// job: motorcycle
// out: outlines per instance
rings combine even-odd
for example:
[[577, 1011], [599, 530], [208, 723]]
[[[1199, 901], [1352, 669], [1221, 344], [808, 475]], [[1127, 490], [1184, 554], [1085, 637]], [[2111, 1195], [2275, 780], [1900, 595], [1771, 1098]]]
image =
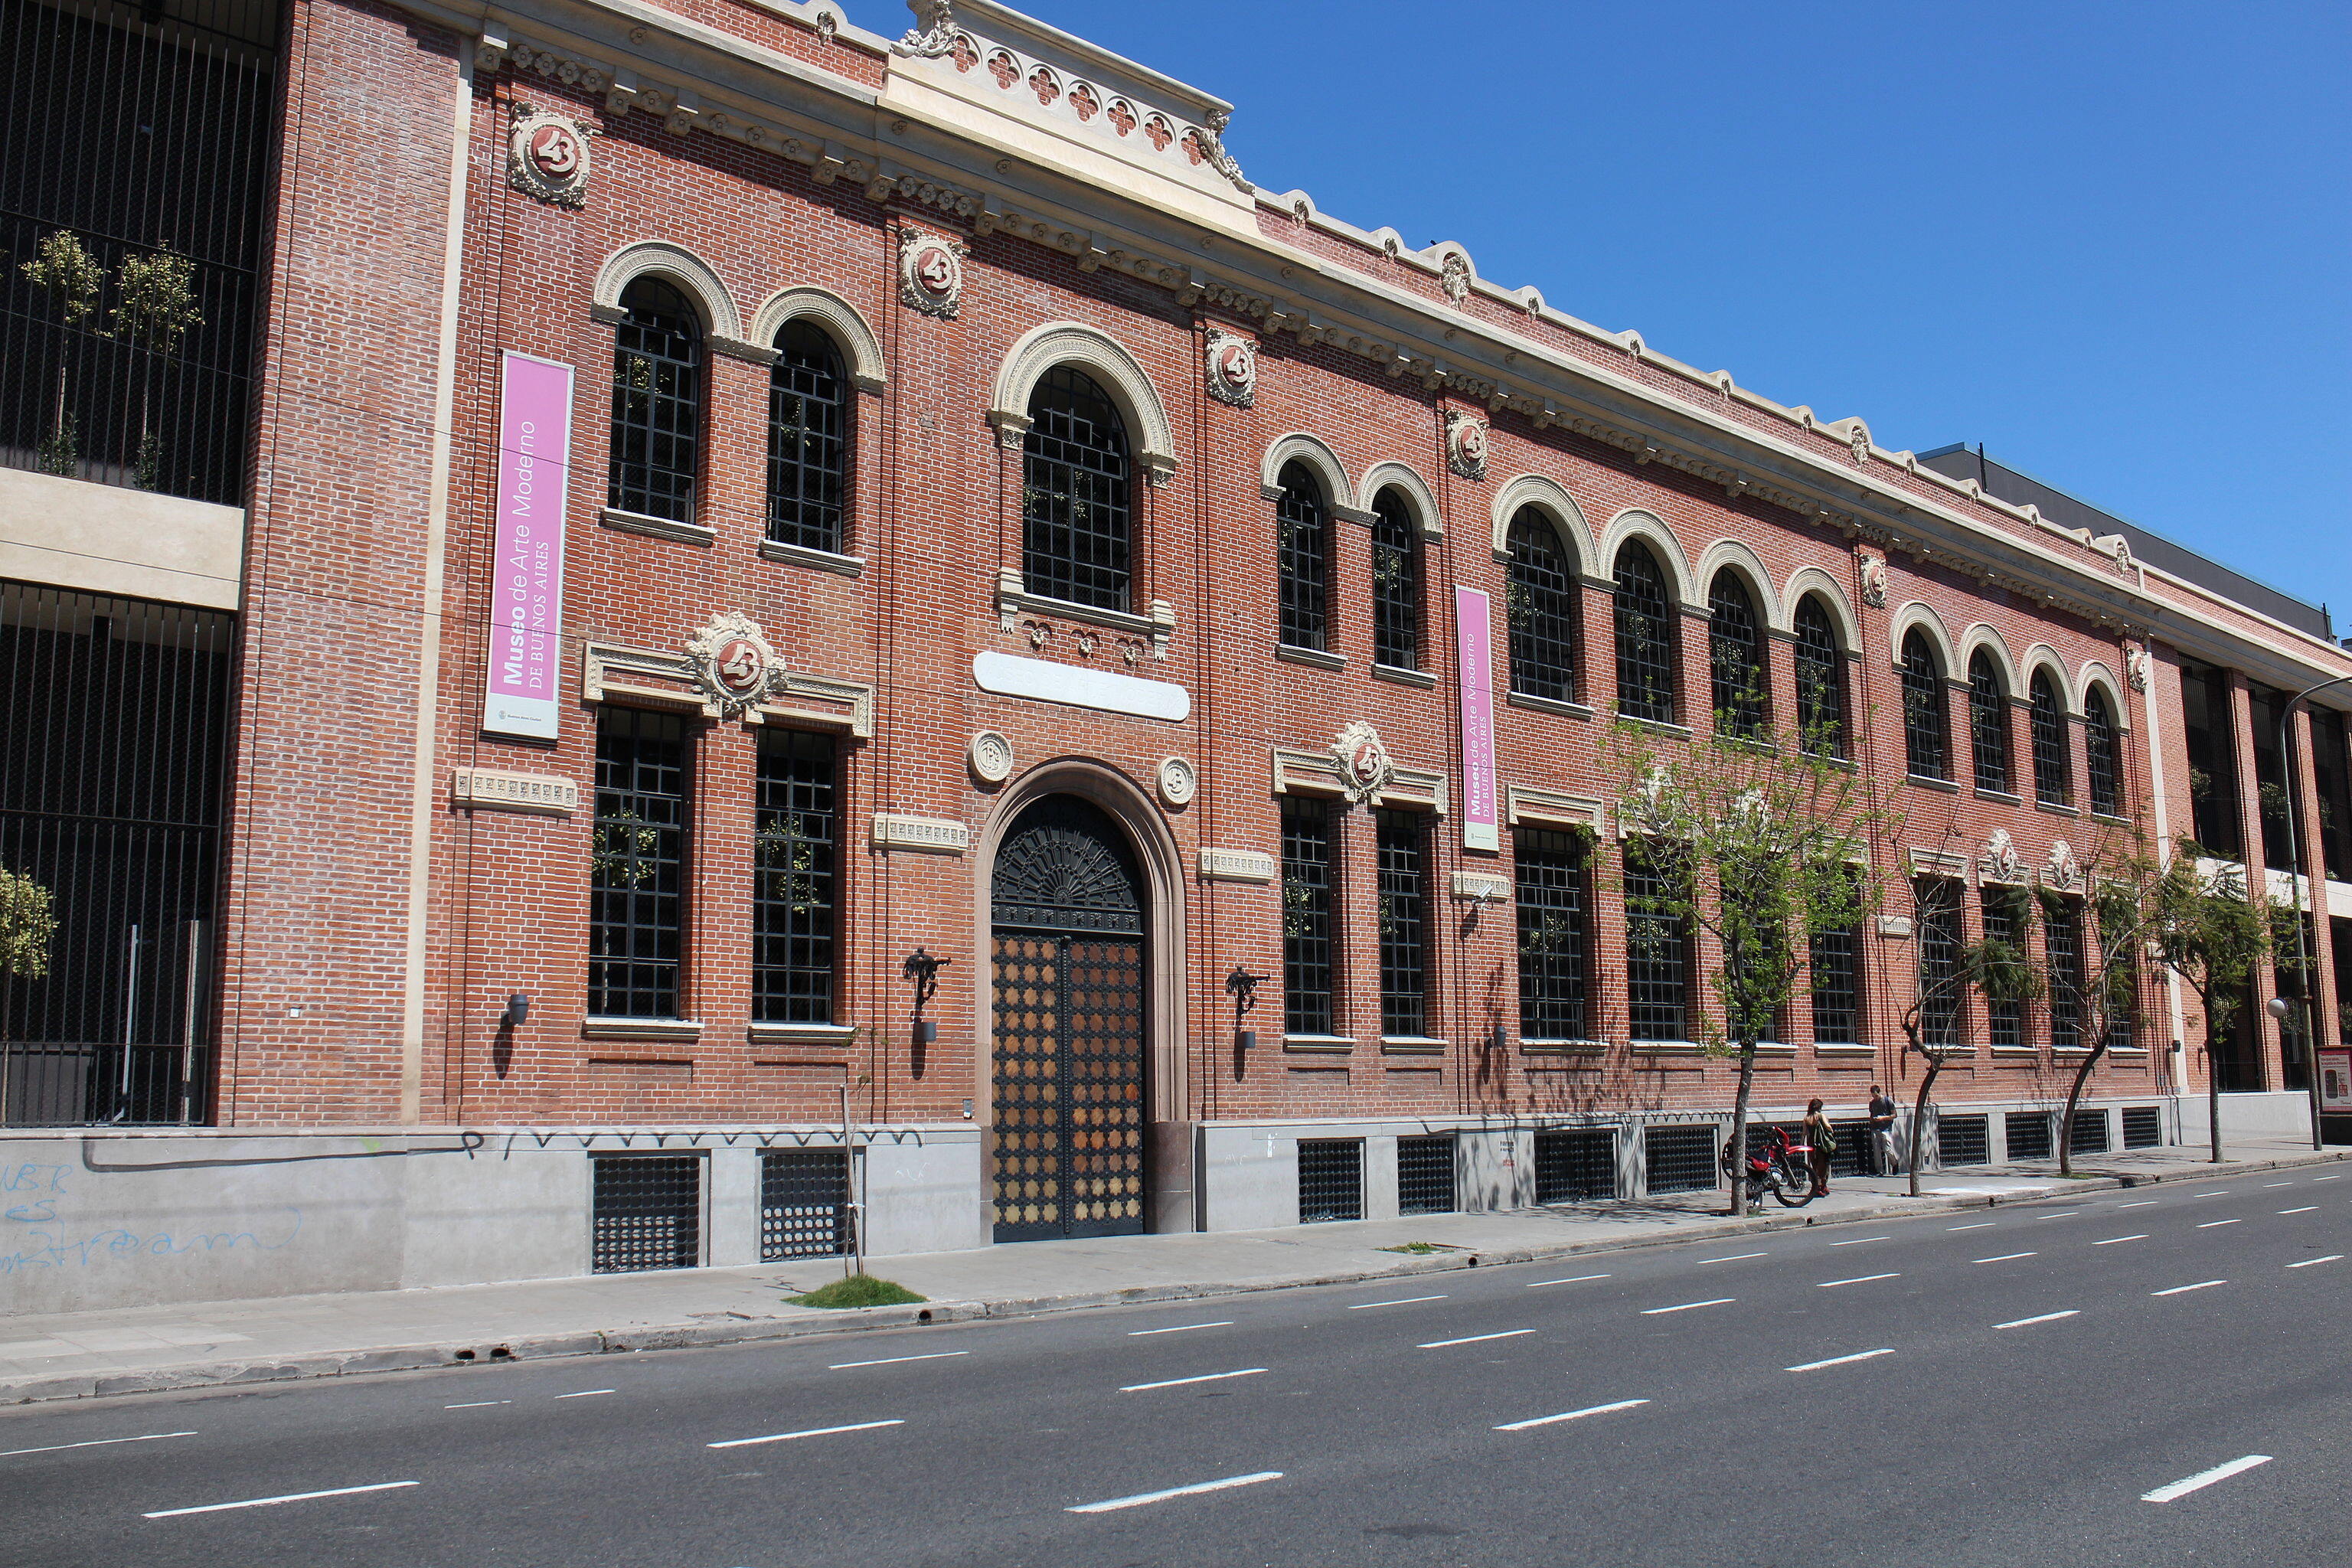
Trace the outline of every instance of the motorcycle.
[[[1758, 1205], [1768, 1190], [1783, 1207], [1795, 1208], [1808, 1205], [1814, 1195], [1810, 1167], [1812, 1152], [1811, 1146], [1792, 1142], [1784, 1129], [1773, 1126], [1761, 1144], [1748, 1152], [1744, 1162], [1748, 1205]], [[1724, 1145], [1723, 1157], [1727, 1176], [1735, 1172], [1738, 1141], [1737, 1137]]]

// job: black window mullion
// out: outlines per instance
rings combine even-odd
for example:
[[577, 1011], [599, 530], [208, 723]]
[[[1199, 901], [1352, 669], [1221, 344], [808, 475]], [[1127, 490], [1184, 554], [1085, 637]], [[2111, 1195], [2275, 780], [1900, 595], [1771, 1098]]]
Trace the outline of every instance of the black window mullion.
[[788, 322], [775, 342], [778, 357], [771, 368], [767, 537], [776, 542], [831, 552], [843, 551], [849, 468], [849, 400], [840, 356], [828, 338], [807, 321]]
[[1319, 485], [1301, 463], [1286, 464], [1280, 478], [1282, 493], [1276, 504], [1276, 547], [1279, 589], [1279, 641], [1292, 647], [1323, 651], [1327, 645], [1326, 604], [1328, 588], [1328, 510]]
[[1975, 788], [2005, 795], [2011, 788], [2008, 693], [1989, 656], [1980, 650], [1970, 659], [1969, 703], [1971, 753]]
[[2111, 816], [2120, 815], [2118, 735], [2113, 713], [2104, 692], [2094, 689], [2084, 701], [2085, 761], [2090, 809], [2096, 814]]
[[2030, 717], [2036, 798], [2041, 804], [2063, 805], [2071, 803], [2071, 772], [2065, 715], [2047, 671], [2035, 673], [2030, 687]]
[[1127, 432], [1118, 413], [1092, 380], [1068, 367], [1055, 367], [1041, 380], [1030, 404], [1031, 428], [1024, 444], [1024, 581], [1029, 592], [1097, 608], [1125, 611], [1130, 607], [1130, 467]]
[[1689, 932], [1684, 922], [1660, 906], [1669, 894], [1669, 883], [1641, 842], [1631, 842], [1623, 854], [1629, 1033], [1632, 1039], [1678, 1041], [1690, 1038], [1686, 1012]]
[[1577, 582], [1573, 563], [1564, 558], [1550, 521], [1533, 508], [1522, 508], [1513, 521], [1508, 537], [1511, 552], [1506, 591], [1511, 690], [1557, 701], [1575, 701], [1575, 638], [1578, 621]]
[[1950, 776], [1947, 701], [1944, 674], [1924, 634], [1915, 630], [1906, 635], [1900, 677], [1908, 773], [1913, 776], [1948, 781]]
[[1282, 875], [1286, 1030], [1295, 1035], [1329, 1035], [1334, 1029], [1335, 946], [1332, 929], [1332, 895], [1334, 878], [1333, 811], [1325, 800], [1290, 797], [1282, 800]]
[[1963, 942], [1958, 883], [1945, 879], [1925, 878], [1916, 883], [1920, 995], [1926, 1000], [1921, 1017], [1922, 1037], [1926, 1044], [1942, 1047], [1958, 1045], [1962, 1002], [1956, 982]]
[[599, 713], [595, 816], [592, 839], [589, 1013], [601, 1016], [670, 1018], [677, 1016], [684, 930], [684, 875], [688, 832], [687, 747], [683, 721], [673, 715], [608, 707]]
[[621, 300], [627, 316], [616, 328], [608, 504], [616, 510], [677, 522], [694, 522], [702, 407], [701, 332], [694, 312], [676, 289], [656, 279], [642, 277], [629, 285]]
[[1395, 489], [1386, 488], [1375, 499], [1371, 546], [1374, 662], [1399, 668], [1418, 668], [1420, 657], [1422, 583], [1420, 534], [1406, 502]]
[[1426, 936], [1427, 915], [1426, 825], [1421, 814], [1384, 809], [1377, 814], [1380, 940], [1383, 1034], [1392, 1037], [1416, 1037], [1427, 1034], [1428, 957]]
[[1800, 711], [1801, 742], [1809, 752], [1832, 757], [1843, 757], [1845, 749], [1846, 711], [1844, 670], [1845, 654], [1827, 613], [1816, 597], [1808, 595], [1799, 605], [1795, 619], [1794, 663]]
[[[2023, 938], [2019, 902], [2025, 895], [2018, 890], [1995, 886], [1983, 889], [1979, 896], [1983, 940], [2006, 945], [2022, 958]], [[2024, 1006], [2021, 1001], [1988, 998], [1988, 1045], [1995, 1047], [2018, 1047], [2025, 1044]]]
[[1752, 597], [1733, 572], [1718, 571], [1710, 592], [1709, 652], [1713, 705], [1717, 726], [1725, 733], [1743, 738], [1759, 735], [1766, 726], [1769, 693], [1761, 635]]
[[1619, 708], [1627, 717], [1670, 724], [1675, 718], [1676, 648], [1673, 618], [1677, 610], [1667, 595], [1663, 574], [1649, 549], [1638, 542], [1627, 542], [1619, 552], [1615, 580], [1615, 637]]
[[754, 852], [753, 1016], [761, 1022], [832, 1024], [835, 966], [836, 853], [839, 820], [835, 742], [824, 734], [768, 729], [759, 743]]
[[1569, 834], [1522, 828], [1514, 837], [1520, 1035], [1536, 1039], [1588, 1039], [1585, 928], [1587, 858], [1578, 839]]

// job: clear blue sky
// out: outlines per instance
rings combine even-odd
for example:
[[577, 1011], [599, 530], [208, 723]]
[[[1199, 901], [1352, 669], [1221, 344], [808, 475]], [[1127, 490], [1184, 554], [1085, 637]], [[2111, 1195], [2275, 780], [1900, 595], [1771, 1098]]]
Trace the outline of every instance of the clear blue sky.
[[[1607, 329], [1636, 328], [1658, 350], [1829, 419], [1859, 414], [1890, 449], [1982, 441], [1991, 456], [2335, 612], [2339, 637], [2352, 631], [2352, 5], [2335, 3], [2126, 4], [1643, 0], [1643, 4], [1331, 0], [1013, 0], [1016, 7], [1234, 102], [1229, 147], [1262, 187], [1308, 190], [1323, 210], [1368, 228], [1392, 224], [1411, 243], [1458, 239], [1491, 281], [1539, 286], [1549, 302]], [[885, 0], [855, 0], [859, 21], [896, 37], [908, 15]]]

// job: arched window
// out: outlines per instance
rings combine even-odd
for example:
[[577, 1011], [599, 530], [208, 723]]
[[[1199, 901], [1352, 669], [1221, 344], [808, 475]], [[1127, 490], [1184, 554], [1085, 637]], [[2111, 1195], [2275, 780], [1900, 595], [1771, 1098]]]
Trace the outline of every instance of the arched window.
[[1717, 726], [1723, 733], [1744, 738], [1757, 737], [1765, 730], [1768, 708], [1768, 680], [1762, 639], [1752, 596], [1737, 574], [1725, 569], [1717, 573], [1709, 595], [1710, 623], [1709, 644], [1713, 706]]
[[2007, 794], [2011, 790], [2009, 704], [2007, 689], [1990, 655], [1980, 648], [1969, 660], [1969, 711], [1975, 788], [1979, 790]]
[[2063, 805], [2071, 801], [2071, 772], [2065, 715], [2047, 669], [2035, 672], [2030, 686], [2032, 745], [2036, 798], [2042, 804]]
[[1618, 552], [1615, 575], [1615, 640], [1619, 709], [1626, 717], [1664, 723], [1675, 721], [1677, 653], [1674, 617], [1675, 607], [1668, 596], [1663, 574], [1649, 549], [1638, 541], [1628, 541]]
[[1374, 663], [1402, 668], [1417, 668], [1420, 650], [1422, 591], [1421, 535], [1410, 507], [1400, 491], [1384, 488], [1374, 500], [1371, 547]]
[[1794, 658], [1801, 746], [1812, 754], [1843, 758], [1845, 751], [1846, 706], [1844, 671], [1845, 655], [1830, 616], [1817, 595], [1809, 595], [1800, 601], [1796, 613]]
[[1948, 718], [1944, 674], [1927, 636], [1916, 628], [1905, 636], [1900, 676], [1908, 774], [1917, 777], [1948, 781], [1950, 775]]
[[1124, 611], [1129, 607], [1131, 471], [1128, 434], [1118, 412], [1093, 380], [1076, 370], [1056, 366], [1040, 381], [1029, 403], [1030, 430], [1025, 438], [1024, 466], [1024, 584], [1028, 592], [1097, 608]]
[[778, 357], [771, 368], [769, 430], [767, 538], [780, 543], [831, 552], [843, 551], [850, 457], [850, 402], [841, 356], [830, 339], [808, 321], [789, 321], [774, 340]]
[[2093, 686], [2084, 700], [2085, 756], [2091, 811], [2106, 816], [2121, 816], [2120, 773], [2116, 721], [2103, 689]]
[[680, 291], [657, 278], [641, 277], [629, 284], [620, 300], [626, 317], [616, 328], [607, 505], [617, 510], [678, 522], [694, 521], [703, 399], [702, 336], [698, 320]]
[[1575, 701], [1575, 658], [1578, 603], [1574, 563], [1567, 559], [1548, 517], [1530, 506], [1517, 512], [1507, 536], [1511, 555], [1506, 584], [1511, 690], [1557, 701]]
[[1276, 536], [1279, 584], [1279, 641], [1286, 646], [1320, 650], [1326, 647], [1326, 606], [1328, 542], [1328, 510], [1320, 484], [1304, 464], [1294, 461], [1285, 464], [1279, 477], [1282, 492], [1276, 505]]

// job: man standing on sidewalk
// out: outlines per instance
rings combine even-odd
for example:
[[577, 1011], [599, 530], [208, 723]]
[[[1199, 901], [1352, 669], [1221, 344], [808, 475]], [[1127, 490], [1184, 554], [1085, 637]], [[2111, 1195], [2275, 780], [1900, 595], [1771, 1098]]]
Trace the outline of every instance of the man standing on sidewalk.
[[1888, 1176], [1897, 1173], [1898, 1163], [1895, 1140], [1895, 1127], [1897, 1105], [1880, 1085], [1873, 1084], [1868, 1106], [1869, 1150], [1874, 1176]]

